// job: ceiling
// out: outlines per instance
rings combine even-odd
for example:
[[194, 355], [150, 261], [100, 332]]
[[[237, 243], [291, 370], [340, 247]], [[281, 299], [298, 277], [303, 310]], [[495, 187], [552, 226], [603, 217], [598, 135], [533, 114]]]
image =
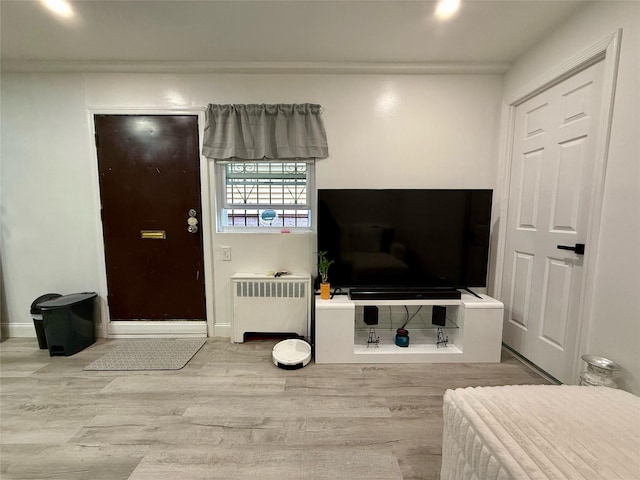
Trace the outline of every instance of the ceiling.
[[185, 0], [143, 1], [103, 1], [93, 0], [71, 1], [75, 14], [72, 19], [58, 19], [35, 0], [0, 0], [1, 35], [0, 40], [2, 67], [6, 71], [20, 65], [55, 64], [129, 65], [185, 63], [242, 65], [254, 63], [313, 64], [414, 64], [458, 63], [463, 64], [508, 64], [546, 36], [584, 5], [584, 1], [501, 0], [497, 1], [465, 0], [459, 13], [451, 20], [443, 22], [434, 19], [434, 1], [289, 0], [285, 1], [258, 0], [196, 1]]

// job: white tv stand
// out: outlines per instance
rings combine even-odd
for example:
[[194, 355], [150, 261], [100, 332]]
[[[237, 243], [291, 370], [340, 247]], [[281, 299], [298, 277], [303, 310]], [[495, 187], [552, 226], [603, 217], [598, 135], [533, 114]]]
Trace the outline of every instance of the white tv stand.
[[[463, 291], [461, 299], [425, 300], [352, 300], [346, 295], [336, 296], [328, 301], [315, 297], [315, 362], [319, 364], [326, 363], [425, 363], [500, 362], [503, 318], [503, 303], [482, 294], [480, 299]], [[447, 306], [447, 321], [441, 332], [448, 337], [447, 346], [436, 345], [438, 326], [431, 324], [431, 312], [434, 305]], [[409, 332], [409, 347], [400, 347], [395, 344], [396, 330], [407, 320], [407, 308], [410, 316], [419, 311], [405, 327]], [[367, 326], [363, 320], [364, 305], [374, 305], [378, 307], [379, 320], [377, 325]], [[371, 327], [375, 328], [375, 336], [380, 338], [378, 345], [367, 344]]]

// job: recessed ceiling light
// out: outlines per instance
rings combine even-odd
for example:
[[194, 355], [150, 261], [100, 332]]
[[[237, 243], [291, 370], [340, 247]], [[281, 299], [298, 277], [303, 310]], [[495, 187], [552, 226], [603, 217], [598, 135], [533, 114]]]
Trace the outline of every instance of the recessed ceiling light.
[[445, 20], [451, 18], [459, 9], [461, 4], [461, 0], [439, 0], [436, 6], [435, 14], [437, 18], [441, 20]]
[[60, 17], [69, 18], [73, 17], [74, 12], [70, 4], [67, 0], [41, 0], [42, 4], [51, 11]]

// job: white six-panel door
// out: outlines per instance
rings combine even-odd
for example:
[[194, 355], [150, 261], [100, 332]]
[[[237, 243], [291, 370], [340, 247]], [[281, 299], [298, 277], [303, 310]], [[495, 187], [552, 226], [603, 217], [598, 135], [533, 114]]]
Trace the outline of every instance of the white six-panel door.
[[595, 132], [600, 101], [603, 66], [601, 61], [559, 83], [516, 107], [511, 168], [506, 244], [501, 296], [505, 304], [504, 343], [563, 383], [576, 383], [572, 377], [578, 333], [584, 257], [571, 251], [558, 249], [558, 245], [572, 247], [579, 243], [585, 243], [590, 215], [591, 195], [594, 174]]

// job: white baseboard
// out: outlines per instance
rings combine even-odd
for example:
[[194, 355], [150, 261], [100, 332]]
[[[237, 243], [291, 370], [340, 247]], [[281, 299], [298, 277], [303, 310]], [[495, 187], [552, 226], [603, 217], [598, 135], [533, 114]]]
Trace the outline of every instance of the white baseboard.
[[232, 333], [231, 323], [227, 323], [229, 324], [215, 324], [214, 331], [214, 336], [219, 337], [231, 337]]
[[[0, 323], [0, 328], [1, 338], [35, 338], [36, 336], [35, 326], [33, 322], [24, 322], [20, 323]], [[96, 331], [96, 336], [100, 338], [99, 332], [102, 332], [102, 324], [99, 323], [95, 325]]]
[[0, 329], [2, 338], [19, 337], [36, 337], [36, 333], [34, 323], [30, 322], [31, 323], [4, 323], [0, 324]]
[[108, 334], [109, 338], [147, 338], [170, 337], [178, 338], [199, 337], [207, 337], [207, 326], [206, 321], [114, 321], [109, 323], [108, 328]]
[[[164, 321], [142, 321], [129, 322], [123, 321], [115, 321], [108, 324], [108, 338], [147, 338], [170, 337], [176, 338], [207, 337], [207, 323], [203, 321], [182, 321], [178, 322]], [[36, 337], [34, 322], [10, 323], [0, 323], [1, 338], [21, 337], [32, 338]], [[215, 325], [215, 336], [229, 337], [231, 333], [231, 324]], [[96, 328], [96, 336], [101, 337], [100, 332], [103, 332], [102, 323], [97, 323]]]

